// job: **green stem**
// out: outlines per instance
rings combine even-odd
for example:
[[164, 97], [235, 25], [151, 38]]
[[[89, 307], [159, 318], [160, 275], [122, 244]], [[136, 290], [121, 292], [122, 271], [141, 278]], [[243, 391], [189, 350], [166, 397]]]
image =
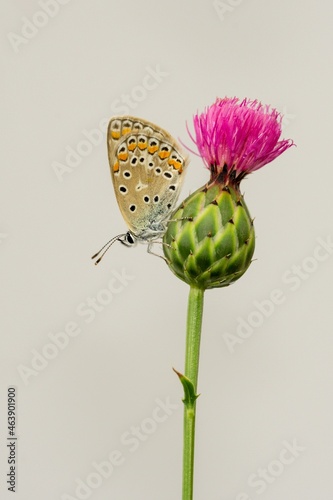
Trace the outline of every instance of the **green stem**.
[[200, 344], [202, 320], [203, 306], [204, 290], [191, 286], [188, 301], [187, 326], [186, 343], [185, 370], [185, 376], [192, 386], [188, 395], [185, 389], [184, 409], [184, 430], [183, 453], [183, 500], [193, 500], [193, 494], [194, 453], [195, 435], [195, 421], [197, 390], [197, 386], [199, 363]]

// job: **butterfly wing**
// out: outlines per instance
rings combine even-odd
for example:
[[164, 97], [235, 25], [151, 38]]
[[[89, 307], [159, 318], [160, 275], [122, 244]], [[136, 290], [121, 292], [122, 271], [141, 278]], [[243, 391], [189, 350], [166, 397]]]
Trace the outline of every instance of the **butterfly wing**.
[[110, 167], [116, 198], [122, 214], [129, 228], [138, 239], [147, 240], [156, 238], [165, 231], [165, 222], [168, 220], [178, 198], [185, 171], [189, 160], [181, 151], [180, 147], [170, 134], [153, 124], [144, 120], [128, 116], [111, 118], [108, 130], [108, 147]]

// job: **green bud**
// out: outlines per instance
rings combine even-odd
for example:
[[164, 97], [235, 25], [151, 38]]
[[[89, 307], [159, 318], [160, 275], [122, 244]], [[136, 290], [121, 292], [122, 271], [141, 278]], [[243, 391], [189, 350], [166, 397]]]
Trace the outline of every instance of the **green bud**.
[[163, 249], [168, 265], [175, 275], [190, 285], [205, 289], [227, 286], [241, 277], [250, 265], [255, 245], [255, 236], [253, 222], [238, 186], [226, 185], [218, 183], [213, 183], [200, 189], [188, 197], [175, 212], [171, 215], [167, 230], [163, 239]]

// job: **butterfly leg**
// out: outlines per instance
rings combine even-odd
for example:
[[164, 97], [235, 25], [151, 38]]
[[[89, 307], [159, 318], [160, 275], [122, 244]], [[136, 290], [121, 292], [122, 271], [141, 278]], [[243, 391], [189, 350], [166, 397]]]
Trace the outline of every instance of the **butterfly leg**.
[[152, 248], [154, 243], [158, 243], [163, 244], [163, 242], [162, 241], [158, 241], [154, 240], [156, 241], [150, 241], [148, 244], [147, 248], [147, 252], [152, 255], [153, 255], [162, 259], [167, 263], [168, 263], [167, 259], [163, 256], [156, 253], [152, 251]]
[[172, 249], [172, 245], [171, 245], [168, 243], [166, 243], [162, 241], [161, 244], [166, 247], [170, 249]]
[[193, 217], [180, 217], [182, 218], [174, 219], [170, 219], [165, 222], [165, 224], [168, 224], [172, 222], [187, 221], [193, 221]]

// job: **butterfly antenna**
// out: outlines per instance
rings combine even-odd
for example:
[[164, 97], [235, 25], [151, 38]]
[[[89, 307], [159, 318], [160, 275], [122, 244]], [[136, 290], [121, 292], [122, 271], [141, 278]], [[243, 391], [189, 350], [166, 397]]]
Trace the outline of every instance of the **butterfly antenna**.
[[110, 248], [114, 242], [118, 240], [121, 241], [120, 238], [121, 238], [127, 235], [123, 234], [112, 238], [95, 254], [90, 258], [93, 259], [97, 259], [94, 264], [97, 265], [102, 259], [106, 253]]

